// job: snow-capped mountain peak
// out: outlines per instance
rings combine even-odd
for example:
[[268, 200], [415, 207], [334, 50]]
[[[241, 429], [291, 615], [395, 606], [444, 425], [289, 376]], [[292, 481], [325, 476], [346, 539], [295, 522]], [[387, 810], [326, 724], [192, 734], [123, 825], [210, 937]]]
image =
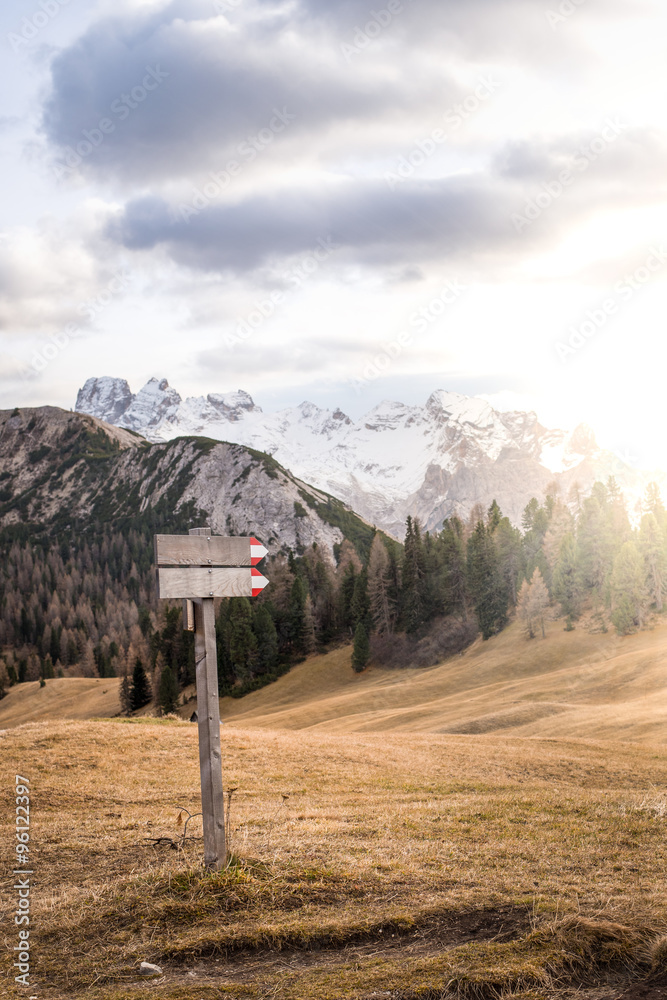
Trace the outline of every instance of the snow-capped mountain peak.
[[166, 379], [152, 378], [135, 396], [123, 378], [89, 378], [77, 396], [76, 409], [137, 432], [154, 442], [185, 435], [203, 435], [268, 452], [301, 479], [342, 499], [368, 520], [401, 538], [406, 514], [416, 514], [427, 528], [439, 528], [444, 518], [456, 513], [465, 516], [477, 501], [488, 506], [495, 497], [503, 510], [516, 524], [531, 495], [540, 496], [555, 476], [566, 487], [576, 478], [584, 488], [598, 476], [602, 455], [589, 428], [579, 427], [573, 433], [543, 428], [534, 413], [496, 411], [486, 400], [440, 389], [431, 394], [423, 407], [385, 399], [355, 422], [340, 409], [326, 410], [309, 401], [274, 413], [264, 413], [244, 390], [183, 399]]

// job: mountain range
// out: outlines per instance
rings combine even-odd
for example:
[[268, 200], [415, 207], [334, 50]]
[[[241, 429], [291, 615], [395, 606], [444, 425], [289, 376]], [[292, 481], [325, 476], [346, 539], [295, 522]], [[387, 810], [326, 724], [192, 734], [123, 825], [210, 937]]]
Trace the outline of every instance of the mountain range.
[[218, 534], [257, 535], [273, 554], [282, 550], [300, 552], [314, 543], [331, 554], [347, 537], [362, 553], [370, 548], [374, 529], [344, 507], [344, 503], [299, 481], [271, 457], [239, 445], [192, 437], [151, 444], [134, 432], [113, 426], [87, 415], [48, 406], [0, 411], [0, 527], [7, 537], [26, 538], [45, 532], [49, 535], [76, 530], [94, 534], [100, 525], [114, 523], [121, 529], [145, 522], [153, 531], [182, 532], [193, 526], [208, 524]]
[[600, 448], [590, 427], [582, 424], [571, 431], [544, 428], [534, 412], [499, 412], [483, 399], [437, 389], [421, 407], [390, 401], [382, 402], [355, 422], [340, 409], [323, 409], [310, 402], [266, 414], [244, 390], [184, 398], [164, 379], [152, 378], [136, 395], [123, 378], [99, 377], [88, 379], [77, 395], [75, 410], [133, 432], [154, 443], [191, 435], [231, 442], [268, 453], [294, 476], [338, 498], [371, 523], [402, 540], [407, 514], [418, 517], [425, 529], [437, 530], [449, 515], [467, 516], [477, 502], [486, 507], [496, 498], [503, 512], [517, 525], [531, 496], [541, 497], [553, 481], [565, 495], [575, 482], [584, 490], [612, 473], [631, 498], [638, 496], [644, 483], [641, 476], [611, 453]]

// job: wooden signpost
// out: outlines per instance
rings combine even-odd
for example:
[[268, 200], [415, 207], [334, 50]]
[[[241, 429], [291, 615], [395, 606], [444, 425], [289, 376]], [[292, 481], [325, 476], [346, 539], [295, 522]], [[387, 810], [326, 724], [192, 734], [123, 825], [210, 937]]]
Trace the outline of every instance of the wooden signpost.
[[217, 871], [226, 865], [226, 849], [220, 737], [219, 705], [214, 606], [214, 597], [256, 597], [269, 582], [254, 566], [269, 553], [255, 538], [213, 536], [209, 527], [191, 529], [188, 536], [155, 535], [155, 548], [159, 599], [184, 598], [184, 627], [195, 632], [195, 651], [198, 725], [205, 865]]

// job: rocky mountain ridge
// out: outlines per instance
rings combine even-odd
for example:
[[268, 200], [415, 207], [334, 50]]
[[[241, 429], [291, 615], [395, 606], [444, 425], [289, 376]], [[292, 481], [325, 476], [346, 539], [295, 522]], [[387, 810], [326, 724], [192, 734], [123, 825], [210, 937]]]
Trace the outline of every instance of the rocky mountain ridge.
[[534, 412], [498, 412], [485, 400], [442, 390], [434, 391], [422, 407], [385, 400], [355, 422], [340, 409], [328, 410], [309, 402], [274, 413], [264, 413], [244, 390], [183, 399], [164, 379], [153, 378], [135, 395], [124, 378], [90, 378], [77, 395], [76, 410], [133, 431], [156, 443], [184, 435], [203, 435], [218, 440], [230, 441], [267, 452], [295, 475], [345, 502], [365, 519], [402, 540], [406, 515], [418, 516], [426, 529], [438, 529], [445, 518], [455, 514], [465, 517], [476, 502], [488, 506], [494, 498], [516, 525], [531, 496], [542, 496], [549, 483], [556, 481], [564, 494], [576, 480], [584, 490], [596, 480], [614, 473], [622, 486], [632, 489], [638, 476], [613, 455], [600, 449], [590, 428], [582, 424], [572, 432], [543, 428]]
[[0, 527], [20, 533], [70, 529], [73, 524], [94, 532], [96, 524], [129, 523], [135, 518], [148, 517], [158, 530], [181, 532], [198, 523], [208, 523], [216, 534], [256, 535], [273, 554], [290, 549], [296, 552], [315, 544], [331, 553], [348, 536], [361, 548], [370, 546], [374, 530], [334, 498], [298, 480], [267, 455], [239, 445], [192, 437], [152, 444], [133, 432], [103, 422], [94, 417], [49, 406], [0, 411]]

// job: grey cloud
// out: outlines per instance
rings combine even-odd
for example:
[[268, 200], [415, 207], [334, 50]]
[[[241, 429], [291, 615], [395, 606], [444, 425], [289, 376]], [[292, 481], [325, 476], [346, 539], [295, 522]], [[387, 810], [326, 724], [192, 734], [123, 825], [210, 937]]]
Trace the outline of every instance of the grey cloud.
[[109, 226], [108, 235], [129, 249], [144, 250], [163, 245], [174, 260], [195, 269], [240, 273], [253, 271], [317, 249], [319, 240], [331, 240], [338, 248], [335, 260], [363, 262], [368, 265], [414, 265], [432, 259], [446, 259], [515, 242], [509, 219], [512, 203], [499, 184], [478, 178], [405, 184], [394, 192], [383, 182], [352, 182], [314, 193], [285, 191], [269, 196], [253, 196], [236, 204], [210, 206], [188, 222], [176, 220], [173, 208], [160, 198], [146, 198], [129, 203], [121, 215]]
[[[113, 127], [78, 166], [83, 171], [142, 182], [168, 179], [217, 166], [224, 156], [234, 154], [245, 138], [268, 125], [277, 107], [292, 116], [284, 134], [312, 137], [335, 122], [375, 120], [415, 102], [415, 85], [406, 80], [374, 82], [371, 77], [353, 72], [336, 51], [336, 58], [323, 60], [318, 52], [321, 36], [300, 36], [293, 31], [269, 30], [266, 24], [244, 25], [238, 32], [225, 27], [221, 19], [206, 21], [197, 16], [201, 6], [183, 2], [151, 16], [108, 19], [93, 26], [78, 42], [60, 54], [52, 63], [52, 89], [44, 108], [42, 129], [62, 159], [63, 151], [86, 139], [85, 132], [100, 128], [100, 121], [107, 117]], [[164, 75], [161, 83], [140, 99], [135, 108], [127, 107], [124, 95], [141, 86], [148, 70], [156, 68]], [[441, 77], [439, 99], [458, 97], [457, 88], [444, 85]], [[211, 1], [207, 14], [215, 12]]]
[[[551, 32], [544, 18], [547, 7], [530, 0], [401, 0], [401, 9], [364, 49], [345, 59], [341, 46], [354, 42], [358, 29], [388, 18], [385, 0], [372, 5], [366, 0], [303, 0], [301, 7], [278, 7], [248, 0], [230, 8], [228, 22], [216, 16], [214, 0], [178, 0], [162, 8], [100, 20], [52, 61], [52, 87], [43, 109], [42, 128], [60, 163], [65, 149], [76, 146], [106, 117], [114, 127], [77, 166], [84, 173], [143, 185], [203, 173], [238, 153], [238, 145], [269, 123], [275, 107], [285, 107], [295, 118], [279, 141], [299, 139], [310, 153], [335, 124], [346, 133], [348, 147], [360, 137], [359, 124], [424, 115], [430, 107], [444, 109], [464, 97], [466, 92], [448, 73], [448, 57], [473, 61], [479, 57], [546, 65], [571, 53], [572, 34]], [[149, 66], [168, 75], [133, 108], [123, 105], [124, 95], [141, 86]], [[591, 60], [568, 60], [568, 75], [590, 71]], [[248, 16], [254, 10], [264, 11], [264, 18]], [[587, 0], [587, 12], [595, 8], [596, 0]]]
[[[484, 257], [506, 264], [549, 243], [563, 230], [579, 224], [600, 210], [622, 207], [650, 197], [661, 190], [665, 162], [664, 137], [638, 137], [627, 147], [622, 133], [583, 169], [576, 150], [593, 136], [564, 137], [550, 144], [512, 146], [498, 155], [494, 169], [486, 173], [428, 181], [408, 180], [392, 189], [383, 181], [349, 181], [311, 191], [284, 189], [269, 195], [252, 195], [236, 203], [211, 204], [185, 222], [179, 215], [177, 207], [156, 196], [130, 201], [109, 226], [107, 236], [131, 250], [148, 250], [161, 246], [176, 263], [201, 271], [244, 273], [287, 266], [288, 259], [312, 252], [320, 239], [329, 238], [339, 247], [334, 262], [407, 269], [405, 275], [417, 277], [419, 266], [433, 261], [452, 262]], [[566, 166], [573, 178], [518, 234], [511, 221], [515, 213], [524, 213], [527, 202], [542, 193], [539, 203], [544, 206], [543, 185], [552, 184]], [[663, 153], [645, 172], [645, 185], [639, 193], [635, 188], [638, 160], [644, 146]]]

